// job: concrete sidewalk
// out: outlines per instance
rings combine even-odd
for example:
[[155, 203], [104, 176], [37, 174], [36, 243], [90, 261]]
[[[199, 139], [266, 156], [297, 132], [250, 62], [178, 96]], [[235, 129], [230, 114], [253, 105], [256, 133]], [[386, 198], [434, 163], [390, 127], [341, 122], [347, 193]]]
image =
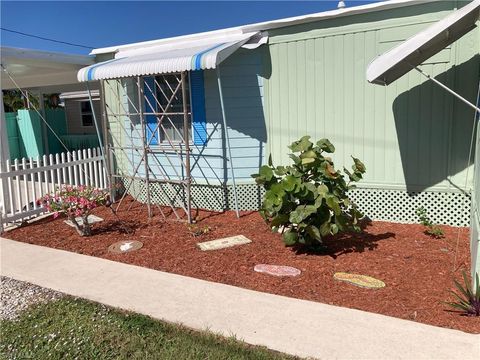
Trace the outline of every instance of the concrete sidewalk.
[[102, 259], [13, 241], [0, 238], [1, 274], [13, 278], [116, 307], [144, 314], [170, 322], [181, 323], [189, 327], [202, 330], [206, 329], [229, 336], [233, 335], [247, 343], [263, 345], [275, 350], [300, 356], [327, 359], [480, 359], [480, 335], [473, 335], [454, 330], [444, 329], [371, 313], [274, 295], [157, 271]]

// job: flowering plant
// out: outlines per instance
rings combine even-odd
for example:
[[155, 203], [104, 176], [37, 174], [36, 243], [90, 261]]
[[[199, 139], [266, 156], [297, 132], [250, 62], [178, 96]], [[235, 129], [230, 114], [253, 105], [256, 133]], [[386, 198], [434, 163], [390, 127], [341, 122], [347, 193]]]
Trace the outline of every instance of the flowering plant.
[[[38, 203], [43, 205], [47, 211], [52, 212], [54, 218], [58, 217], [60, 213], [65, 213], [70, 221], [73, 223], [78, 233], [82, 236], [91, 236], [91, 226], [88, 222], [88, 217], [93, 209], [100, 206], [110, 206], [111, 204], [108, 191], [98, 189], [88, 186], [73, 186], [67, 185], [57, 189], [55, 193], [46, 195], [39, 199]], [[82, 221], [76, 221], [79, 216]]]

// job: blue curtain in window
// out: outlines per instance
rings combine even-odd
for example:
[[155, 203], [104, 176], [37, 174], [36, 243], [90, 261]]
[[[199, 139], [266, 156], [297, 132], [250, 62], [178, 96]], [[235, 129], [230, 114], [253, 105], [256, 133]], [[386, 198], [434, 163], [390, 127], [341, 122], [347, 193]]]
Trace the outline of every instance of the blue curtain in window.
[[[149, 113], [156, 112], [156, 107], [155, 94], [156, 90], [155, 84], [154, 77], [144, 77], [144, 93], [146, 97], [144, 107], [144, 112]], [[147, 144], [154, 145], [158, 145], [160, 141], [159, 136], [159, 130], [155, 131], [157, 124], [157, 120], [155, 115], [145, 115], [146, 129], [145, 127], [146, 134], [146, 138]]]
[[201, 69], [196, 71], [191, 71], [190, 74], [191, 99], [192, 115], [193, 141], [195, 145], [205, 145], [207, 141], [206, 119], [205, 100], [204, 74]]

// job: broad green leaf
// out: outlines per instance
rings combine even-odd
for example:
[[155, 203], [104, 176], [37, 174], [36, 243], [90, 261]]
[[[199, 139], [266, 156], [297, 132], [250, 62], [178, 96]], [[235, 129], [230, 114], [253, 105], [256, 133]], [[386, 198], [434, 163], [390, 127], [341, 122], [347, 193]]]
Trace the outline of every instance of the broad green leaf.
[[279, 214], [271, 220], [271, 226], [277, 227], [282, 225], [286, 223], [289, 219], [289, 215], [287, 214]]
[[268, 181], [272, 180], [273, 176], [274, 176], [273, 171], [269, 166], [265, 165], [264, 165], [260, 168], [259, 175], [262, 177], [267, 181]]
[[293, 224], [298, 224], [308, 217], [309, 216], [317, 211], [317, 208], [313, 205], [299, 205], [295, 210], [291, 212], [289, 218], [290, 222], [295, 223]]
[[329, 188], [324, 184], [322, 184], [317, 187], [318, 193], [325, 197], [325, 195], [329, 192]]
[[365, 165], [357, 158], [356, 158], [352, 156], [352, 158], [354, 161], [354, 172], [355, 170], [363, 174], [364, 172], [365, 174], [366, 169]]
[[320, 231], [317, 227], [313, 225], [310, 225], [306, 227], [306, 230], [309, 235], [319, 241], [321, 240], [321, 236]]
[[299, 179], [291, 175], [288, 175], [283, 179], [281, 183], [283, 186], [284, 190], [290, 192], [294, 190], [295, 188], [299, 183]]
[[285, 244], [285, 245], [290, 246], [295, 245], [298, 239], [298, 234], [290, 230], [284, 233], [283, 234], [283, 240]]
[[338, 203], [335, 198], [336, 197], [330, 196], [329, 195], [326, 199], [326, 201], [327, 205], [331, 208], [335, 215], [337, 216], [341, 214], [341, 209]]
[[299, 140], [294, 142], [288, 147], [294, 152], [301, 152], [305, 151], [310, 150], [313, 144], [309, 141], [310, 137], [311, 136], [304, 136]]
[[335, 147], [334, 146], [328, 139], [324, 138], [317, 142], [317, 146], [319, 147], [324, 151], [329, 153], [333, 153], [335, 151]]
[[316, 159], [314, 158], [302, 158], [301, 160], [301, 164], [304, 165], [310, 164], [315, 162]]

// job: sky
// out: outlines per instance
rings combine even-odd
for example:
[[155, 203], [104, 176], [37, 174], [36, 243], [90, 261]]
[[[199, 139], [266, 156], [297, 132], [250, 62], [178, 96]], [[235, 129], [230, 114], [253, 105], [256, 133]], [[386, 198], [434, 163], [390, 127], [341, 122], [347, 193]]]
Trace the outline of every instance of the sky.
[[[96, 48], [181, 35], [300, 15], [328, 10], [336, 8], [338, 1], [317, 0], [313, 1], [146, 1], [8, 1], [2, 0], [0, 4], [1, 10], [1, 27], [7, 29], [86, 46]], [[11, 33], [2, 30], [0, 40], [1, 46], [8, 46], [80, 54], [88, 54], [90, 49], [55, 43]], [[374, 2], [374, 0], [345, 0], [347, 6], [354, 6]]]

